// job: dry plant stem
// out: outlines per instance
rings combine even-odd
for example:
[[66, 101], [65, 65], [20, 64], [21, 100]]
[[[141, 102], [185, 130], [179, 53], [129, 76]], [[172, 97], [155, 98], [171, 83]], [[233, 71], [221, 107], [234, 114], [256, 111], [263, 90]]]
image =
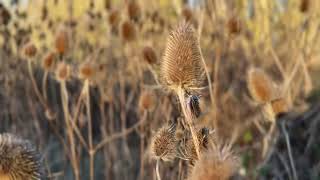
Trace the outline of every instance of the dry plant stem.
[[200, 154], [199, 147], [199, 142], [195, 131], [193, 126], [192, 117], [188, 114], [186, 108], [185, 91], [180, 85], [177, 90], [177, 92], [181, 106], [183, 113], [185, 117], [185, 119], [190, 129], [192, 137], [195, 147], [197, 155], [198, 158]]
[[43, 106], [43, 107], [47, 108], [47, 105], [41, 94], [36, 82], [36, 81], [33, 74], [32, 63], [30, 58], [28, 61], [28, 68], [29, 76], [30, 76], [33, 88], [36, 94], [36, 95], [40, 101], [40, 102]]
[[124, 136], [126, 136], [130, 133], [132, 132], [144, 122], [145, 121], [141, 120], [134, 125], [129, 128], [126, 129], [118, 133], [115, 133], [108, 137], [106, 137], [96, 146], [94, 151], [96, 152], [103, 147], [103, 146], [116, 139], [121, 138]]
[[159, 171], [159, 166], [160, 160], [158, 159], [156, 163], [156, 170], [157, 180], [161, 180], [161, 179]]
[[[141, 135], [140, 138], [140, 179], [143, 180], [144, 178], [144, 145], [145, 137], [144, 126], [142, 123], [140, 126]], [[147, 113], [148, 114], [146, 110], [143, 113], [143, 121], [145, 121], [147, 117]]]
[[45, 71], [44, 74], [42, 82], [42, 93], [45, 101], [48, 102], [47, 91], [47, 83], [48, 71]]
[[298, 180], [298, 177], [296, 172], [295, 163], [293, 159], [292, 154], [291, 148], [290, 141], [287, 130], [286, 131], [285, 125], [282, 121], [281, 126], [282, 132], [284, 133], [286, 141], [286, 143], [288, 151], [289, 158], [291, 167], [293, 172], [293, 176], [294, 180]]
[[[217, 102], [218, 96], [218, 83], [219, 85], [218, 79], [220, 78], [218, 78], [220, 62], [221, 52], [220, 48], [217, 48], [216, 53], [215, 63], [214, 70], [214, 77], [215, 87], [213, 93], [213, 98], [212, 102], [214, 114], [213, 112], [213, 116], [214, 115], [213, 119], [214, 127], [218, 133], [218, 121], [217, 116], [218, 106]], [[212, 87], [209, 88], [212, 89]]]
[[65, 122], [66, 124], [68, 137], [70, 145], [71, 157], [71, 163], [74, 171], [75, 177], [76, 180], [79, 180], [80, 178], [79, 168], [78, 166], [76, 153], [75, 148], [75, 144], [73, 131], [70, 125], [70, 113], [68, 105], [68, 95], [66, 87], [66, 82], [64, 81], [63, 80], [60, 84], [61, 95], [63, 108]]
[[84, 83], [85, 92], [84, 92], [86, 96], [86, 106], [88, 121], [88, 134], [89, 148], [89, 152], [90, 170], [90, 180], [94, 180], [94, 156], [95, 154], [93, 145], [92, 130], [92, 121], [90, 105], [90, 88], [89, 81], [87, 78]]

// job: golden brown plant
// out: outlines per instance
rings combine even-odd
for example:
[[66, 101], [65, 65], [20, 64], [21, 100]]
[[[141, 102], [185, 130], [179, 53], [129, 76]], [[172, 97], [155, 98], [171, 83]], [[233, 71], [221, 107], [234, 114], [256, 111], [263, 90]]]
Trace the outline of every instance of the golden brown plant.
[[137, 0], [129, 0], [128, 4], [127, 5], [127, 10], [129, 19], [134, 21], [138, 21], [141, 15], [141, 9], [139, 5], [136, 1]]
[[0, 134], [0, 178], [6, 180], [4, 179], [17, 180], [40, 180], [43, 173], [42, 166], [39, 153], [36, 150], [30, 143], [31, 142], [18, 138], [11, 134], [6, 133], [4, 134]]
[[143, 91], [140, 96], [139, 101], [139, 110], [140, 112], [149, 111], [154, 109], [156, 103], [156, 99], [154, 94], [149, 91]]
[[189, 23], [183, 22], [173, 31], [171, 33], [167, 41], [167, 45], [165, 51], [164, 57], [161, 63], [161, 72], [164, 85], [165, 84], [175, 91], [179, 87], [187, 90], [189, 89], [201, 87], [204, 79], [204, 71], [202, 67], [201, 60], [201, 56], [199, 43], [193, 29]]
[[56, 55], [54, 52], [50, 52], [46, 54], [42, 62], [42, 66], [45, 71], [50, 71], [53, 67], [55, 61]]
[[132, 41], [136, 39], [136, 32], [137, 34], [135, 24], [131, 21], [126, 21], [122, 23], [121, 28], [121, 34], [123, 41], [127, 42]]
[[55, 47], [57, 52], [61, 55], [65, 54], [69, 48], [69, 43], [70, 43], [68, 32], [66, 28], [62, 27], [58, 30], [58, 31], [55, 37]]
[[310, 8], [310, 0], [301, 0], [300, 4], [300, 8], [299, 6], [301, 12], [304, 13], [308, 12], [308, 11]]
[[60, 82], [65, 81], [70, 77], [71, 69], [70, 71], [70, 66], [63, 62], [60, 62], [57, 67], [55, 74], [56, 74], [56, 79]]
[[185, 21], [186, 21], [190, 22], [193, 18], [193, 14], [192, 9], [188, 6], [186, 6], [183, 8], [181, 13]]
[[280, 115], [284, 113], [287, 113], [289, 109], [288, 103], [286, 99], [284, 98], [280, 98], [276, 99], [272, 101], [271, 102], [272, 107], [273, 111], [276, 116]]
[[142, 53], [143, 55], [144, 60], [151, 65], [157, 63], [157, 57], [156, 53], [153, 48], [149, 46], [145, 46], [143, 49]]
[[85, 79], [89, 79], [89, 80], [93, 78], [96, 72], [96, 70], [93, 63], [89, 61], [85, 61], [87, 62], [82, 63], [79, 68], [79, 78], [85, 80]]
[[26, 58], [27, 57], [28, 59], [33, 57], [35, 56], [37, 52], [37, 48], [36, 47], [32, 42], [28, 42], [23, 48], [23, 52]]
[[118, 9], [114, 9], [112, 10], [111, 10], [109, 15], [108, 17], [108, 21], [111, 26], [111, 27], [116, 29], [117, 28], [119, 24], [121, 19], [120, 12]]
[[274, 84], [270, 77], [261, 69], [256, 68], [252, 68], [248, 71], [247, 82], [248, 89], [252, 97], [256, 102], [264, 104], [263, 103], [271, 102], [270, 101], [274, 99], [275, 88]]
[[232, 17], [228, 20], [228, 22], [227, 27], [230, 35], [236, 35], [240, 33], [241, 31], [241, 24], [240, 19], [234, 16]]
[[195, 165], [192, 170], [189, 179], [192, 180], [227, 180], [236, 172], [239, 165], [239, 162], [236, 156], [235, 156], [231, 153], [229, 148], [223, 147], [225, 148], [215, 147], [210, 147], [208, 150], [203, 152], [200, 156], [199, 160], [197, 161], [196, 161]]
[[159, 130], [158, 131], [152, 139], [151, 142], [151, 153], [153, 157], [154, 158], [158, 160], [160, 159], [164, 161], [171, 161], [175, 158], [176, 154], [177, 140], [176, 142], [175, 135], [175, 126], [173, 125], [170, 127], [163, 127]]

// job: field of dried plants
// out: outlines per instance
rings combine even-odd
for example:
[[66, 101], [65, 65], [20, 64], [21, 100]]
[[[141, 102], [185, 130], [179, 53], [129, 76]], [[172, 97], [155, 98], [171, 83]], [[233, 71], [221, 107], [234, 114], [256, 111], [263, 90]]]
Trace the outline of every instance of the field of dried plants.
[[133, 179], [146, 180], [231, 180], [320, 180], [320, 79], [320, 0], [207, 0], [186, 2], [182, 0], [37, 0], [22, 1], [16, 0], [0, 0], [0, 180], [35, 180], [40, 179], [65, 180], [129, 180]]

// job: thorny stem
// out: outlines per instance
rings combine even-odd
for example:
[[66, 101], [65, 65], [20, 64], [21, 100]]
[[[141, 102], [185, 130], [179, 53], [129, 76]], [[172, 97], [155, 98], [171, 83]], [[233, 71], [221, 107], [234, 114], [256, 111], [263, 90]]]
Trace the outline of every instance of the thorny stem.
[[70, 145], [71, 153], [71, 163], [73, 167], [76, 180], [78, 180], [80, 179], [79, 174], [79, 169], [77, 164], [77, 160], [75, 148], [75, 144], [74, 140], [73, 131], [69, 123], [70, 119], [68, 103], [68, 95], [66, 87], [66, 82], [64, 81], [63, 80], [60, 84], [61, 95], [63, 108], [64, 113], [64, 117], [67, 129], [68, 136]]
[[177, 91], [177, 92], [181, 106], [183, 113], [185, 117], [185, 119], [190, 129], [193, 140], [195, 147], [197, 155], [198, 159], [200, 154], [199, 147], [199, 142], [193, 126], [192, 117], [187, 113], [185, 101], [185, 90], [181, 87], [179, 87]]

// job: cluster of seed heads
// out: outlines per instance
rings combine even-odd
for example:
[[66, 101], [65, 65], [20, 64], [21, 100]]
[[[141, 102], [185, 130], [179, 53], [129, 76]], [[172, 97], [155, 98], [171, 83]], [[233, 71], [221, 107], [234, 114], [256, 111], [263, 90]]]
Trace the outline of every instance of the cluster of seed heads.
[[11, 134], [4, 133], [6, 134], [0, 134], [0, 178], [4, 180], [40, 180], [43, 175], [43, 171], [39, 153], [36, 150], [30, 143], [30, 142], [19, 138]]

